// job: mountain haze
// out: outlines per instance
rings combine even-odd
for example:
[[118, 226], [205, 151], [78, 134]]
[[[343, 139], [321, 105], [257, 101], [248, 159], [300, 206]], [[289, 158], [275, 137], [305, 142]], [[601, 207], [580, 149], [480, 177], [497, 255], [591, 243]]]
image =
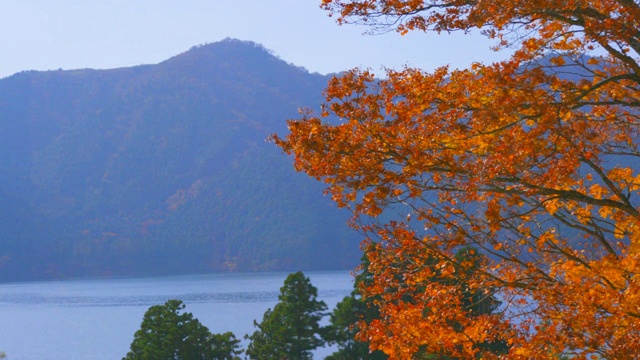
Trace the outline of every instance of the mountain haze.
[[266, 139], [270, 133], [286, 133], [285, 119], [296, 116], [299, 107], [316, 107], [329, 78], [283, 62], [255, 43], [229, 40], [194, 48], [159, 64], [109, 70], [27, 71], [0, 80], [0, 226], [0, 280], [169, 274], [220, 271], [277, 271], [350, 268], [357, 263], [359, 235], [346, 228], [347, 213], [338, 210], [322, 193], [322, 185], [293, 170], [290, 159]]

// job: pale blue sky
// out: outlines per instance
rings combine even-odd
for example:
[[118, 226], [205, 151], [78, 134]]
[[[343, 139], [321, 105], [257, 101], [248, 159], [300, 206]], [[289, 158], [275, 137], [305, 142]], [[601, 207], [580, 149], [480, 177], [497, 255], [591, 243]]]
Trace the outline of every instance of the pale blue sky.
[[380, 71], [383, 66], [399, 68], [406, 64], [431, 69], [441, 65], [450, 64], [455, 67], [465, 67], [473, 61], [492, 62], [505, 56], [489, 50], [490, 42], [479, 35], [447, 34], [442, 35], [415, 33], [403, 36], [394, 33], [372, 36], [363, 34], [368, 28], [359, 26], [339, 26], [319, 8], [320, 0], [33, 0], [3, 0], [0, 4], [0, 78], [25, 70], [96, 68], [100, 69], [157, 63], [187, 50], [193, 46], [217, 41], [229, 37], [260, 43], [284, 60], [320, 73], [336, 72], [358, 66]]

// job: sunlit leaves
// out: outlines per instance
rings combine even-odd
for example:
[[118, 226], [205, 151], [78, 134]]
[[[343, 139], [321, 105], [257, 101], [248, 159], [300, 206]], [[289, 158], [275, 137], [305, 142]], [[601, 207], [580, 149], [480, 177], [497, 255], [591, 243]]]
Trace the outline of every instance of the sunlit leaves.
[[[640, 216], [637, 203], [640, 187], [639, 111], [640, 103], [640, 5], [630, 1], [468, 1], [326, 0], [321, 6], [338, 16], [339, 23], [370, 23], [375, 31], [447, 31], [480, 29], [499, 42], [498, 47], [513, 46], [512, 58], [496, 64], [473, 64], [469, 69], [453, 70], [444, 67], [428, 72], [410, 68], [388, 72], [385, 79], [374, 79], [370, 72], [355, 69], [332, 80], [326, 91], [325, 111], [319, 118], [311, 114], [289, 122], [291, 133], [284, 139], [275, 136], [276, 143], [295, 157], [296, 168], [324, 181], [334, 199], [354, 213], [353, 225], [381, 246], [367, 247], [373, 282], [362, 295], [376, 297], [382, 318], [362, 326], [360, 336], [393, 358], [405, 359], [420, 351], [462, 358], [493, 357], [477, 344], [500, 338], [510, 340], [509, 359], [545, 359], [565, 353], [579, 359], [595, 355], [605, 358], [632, 358], [640, 346], [639, 272]], [[505, 302], [501, 314], [469, 318], [452, 284], [473, 269], [474, 276], [467, 282], [474, 290], [496, 292]], [[459, 263], [453, 255], [460, 247], [473, 245], [490, 260], [479, 264]], [[430, 282], [435, 268], [439, 276], [452, 281]], [[598, 58], [583, 55], [589, 50], [598, 50]]]

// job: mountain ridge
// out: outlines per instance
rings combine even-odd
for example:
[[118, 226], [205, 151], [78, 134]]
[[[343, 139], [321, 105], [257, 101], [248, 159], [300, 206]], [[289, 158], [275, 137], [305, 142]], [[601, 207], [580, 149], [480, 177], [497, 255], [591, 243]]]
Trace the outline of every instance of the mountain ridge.
[[160, 63], [119, 69], [22, 72], [0, 80], [0, 198], [14, 208], [0, 225], [0, 260], [0, 280], [104, 276], [152, 275], [221, 271], [272, 271], [350, 268], [357, 263], [359, 237], [346, 227], [347, 213], [336, 209], [329, 199], [322, 197], [322, 185], [294, 172], [290, 159], [264, 140], [271, 134], [286, 132], [285, 119], [297, 116], [297, 108], [318, 105], [329, 77], [312, 73], [282, 61], [256, 43], [228, 39], [221, 42], [199, 46]]

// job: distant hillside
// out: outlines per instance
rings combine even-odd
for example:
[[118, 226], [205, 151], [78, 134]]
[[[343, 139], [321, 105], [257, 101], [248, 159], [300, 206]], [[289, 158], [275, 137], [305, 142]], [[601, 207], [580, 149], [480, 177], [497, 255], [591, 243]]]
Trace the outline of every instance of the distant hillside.
[[322, 193], [322, 185], [292, 170], [291, 160], [265, 139], [273, 132], [286, 133], [285, 119], [297, 116], [299, 107], [317, 107], [328, 78], [286, 63], [255, 43], [229, 40], [194, 48], [159, 64], [109, 70], [25, 72], [0, 80], [0, 224], [0, 280], [190, 273], [217, 271], [264, 271], [350, 268], [357, 263], [359, 236], [346, 227], [347, 213], [338, 211]]

